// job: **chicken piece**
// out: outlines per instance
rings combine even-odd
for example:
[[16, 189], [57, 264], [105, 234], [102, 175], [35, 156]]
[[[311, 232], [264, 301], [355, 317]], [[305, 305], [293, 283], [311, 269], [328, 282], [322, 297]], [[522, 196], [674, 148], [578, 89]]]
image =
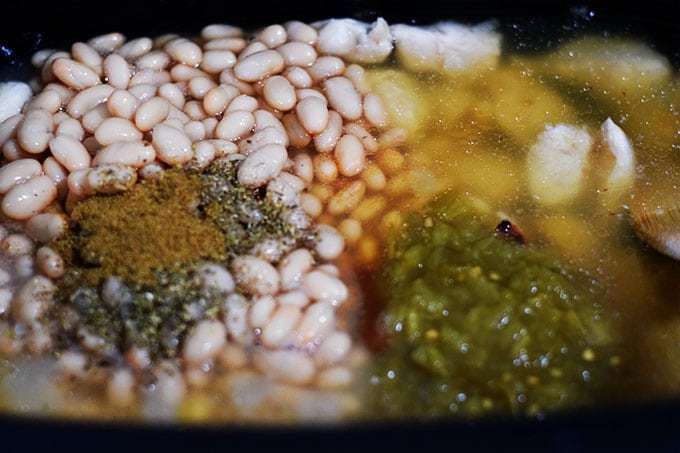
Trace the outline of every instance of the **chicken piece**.
[[606, 190], [604, 193], [607, 199], [616, 204], [621, 195], [632, 187], [635, 176], [635, 159], [633, 146], [623, 130], [609, 117], [602, 125], [600, 130], [603, 146], [614, 160], [614, 164], [606, 180]]
[[493, 24], [485, 23], [474, 26], [469, 26], [452, 22], [442, 22], [429, 27], [418, 27], [402, 24], [393, 25], [391, 29], [395, 42], [397, 55], [401, 63], [407, 68], [415, 72], [436, 71], [442, 71], [449, 74], [455, 74], [470, 69], [477, 69], [481, 67], [495, 67], [500, 55], [501, 36], [494, 29]]
[[1, 122], [14, 115], [20, 113], [24, 105], [32, 96], [32, 90], [26, 83], [14, 81], [0, 83], [0, 122]]
[[349, 61], [366, 64], [383, 62], [391, 53], [393, 49], [392, 37], [389, 26], [383, 18], [378, 18], [372, 25], [352, 19], [331, 19], [327, 21], [319, 22], [312, 24], [319, 29], [319, 37], [317, 45], [319, 51], [324, 54], [340, 56]]
[[564, 124], [546, 126], [544, 131], [540, 134], [536, 143], [530, 148], [527, 158], [527, 168], [529, 189], [535, 199], [543, 205], [555, 205], [569, 202], [577, 196], [582, 188], [584, 168], [593, 143], [591, 136], [585, 128]]
[[366, 77], [374, 93], [382, 99], [390, 119], [389, 124], [395, 127], [399, 127], [411, 132], [418, 130], [423, 124], [429, 112], [427, 100], [423, 95], [424, 88], [408, 74], [401, 71], [389, 69], [379, 69], [366, 71]]

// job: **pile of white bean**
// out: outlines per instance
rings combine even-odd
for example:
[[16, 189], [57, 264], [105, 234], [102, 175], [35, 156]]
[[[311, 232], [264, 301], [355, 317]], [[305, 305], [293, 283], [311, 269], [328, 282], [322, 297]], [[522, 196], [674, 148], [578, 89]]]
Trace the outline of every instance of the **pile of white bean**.
[[[236, 258], [230, 270], [216, 264], [206, 264], [206, 285], [216, 285], [225, 292], [225, 319], [199, 322], [186, 339], [181, 360], [161, 363], [152, 370], [167, 401], [179, 401], [188, 386], [204, 386], [213, 369], [253, 369], [283, 383], [338, 389], [350, 385], [353, 371], [343, 363], [353, 347], [349, 333], [336, 326], [336, 310], [350, 295], [332, 261], [342, 254], [346, 242], [354, 245], [362, 235], [362, 224], [385, 208], [385, 199], [379, 195], [404, 159], [395, 147], [406, 138], [403, 129], [390, 129], [382, 100], [370, 92], [362, 66], [346, 63], [357, 48], [356, 61], [379, 62], [389, 55], [384, 35], [387, 25], [378, 20], [372, 34], [355, 27], [350, 40], [333, 21], [312, 26], [299, 22], [268, 26], [248, 40], [240, 29], [226, 25], [207, 25], [195, 41], [174, 35], [128, 40], [116, 32], [73, 44], [69, 52], [53, 50], [38, 51], [31, 60], [41, 73], [31, 84], [36, 95], [29, 99], [25, 84], [0, 85], [0, 97], [10, 99], [0, 118], [0, 147], [6, 163], [0, 169], [1, 211], [19, 233], [7, 234], [0, 246], [18, 270], [10, 271], [0, 294], [0, 330], [22, 331], [0, 342], [3, 352], [48, 352], [53, 343], [40, 320], [51, 302], [55, 279], [64, 274], [64, 261], [50, 248], [42, 245], [66, 232], [68, 214], [75, 203], [90, 195], [130, 190], [139, 178], [150, 178], [169, 167], [204, 168], [220, 157], [239, 161], [238, 182], [249, 187], [266, 186], [271, 195], [286, 205], [299, 208], [291, 222], [306, 228], [316, 218], [317, 241], [314, 249], [283, 250], [275, 244], [261, 244], [249, 255]], [[144, 351], [126, 351], [126, 365], [111, 372], [107, 393], [115, 404], [127, 405], [137, 397], [136, 375], [152, 366]], [[88, 350], [99, 344], [97, 337], [83, 334], [83, 352], [63, 352], [59, 363], [65, 374], [82, 377], [88, 374]]]

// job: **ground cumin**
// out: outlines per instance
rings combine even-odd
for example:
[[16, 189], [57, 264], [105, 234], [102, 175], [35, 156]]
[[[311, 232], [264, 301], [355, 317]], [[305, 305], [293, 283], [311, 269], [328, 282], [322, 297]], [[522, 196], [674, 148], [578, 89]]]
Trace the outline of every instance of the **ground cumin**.
[[153, 271], [171, 269], [177, 265], [193, 263], [203, 259], [224, 260], [225, 243], [223, 235], [214, 223], [199, 216], [194, 210], [200, 199], [201, 184], [198, 176], [181, 171], [166, 171], [159, 179], [143, 181], [128, 192], [116, 195], [91, 197], [77, 204], [71, 214], [71, 231], [53, 245], [66, 260], [69, 268], [74, 269], [77, 274], [71, 276], [77, 286], [97, 286], [109, 276], [115, 275], [129, 282], [144, 283], [153, 283], [155, 279]]

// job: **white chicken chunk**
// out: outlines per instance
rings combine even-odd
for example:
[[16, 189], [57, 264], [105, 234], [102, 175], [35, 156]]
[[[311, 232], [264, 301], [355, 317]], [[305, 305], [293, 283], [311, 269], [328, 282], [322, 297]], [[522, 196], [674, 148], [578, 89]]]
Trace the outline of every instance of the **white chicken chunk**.
[[340, 56], [351, 62], [362, 63], [379, 63], [384, 61], [391, 53], [393, 49], [393, 40], [389, 26], [383, 18], [378, 18], [374, 23], [370, 24], [351, 19], [332, 19], [312, 24], [320, 30], [317, 46], [319, 51], [324, 54]]
[[556, 205], [570, 201], [579, 194], [583, 181], [584, 168], [593, 143], [591, 136], [585, 128], [566, 124], [547, 125], [545, 129], [539, 136], [536, 143], [530, 148], [527, 159], [527, 166], [529, 189], [536, 200], [543, 205]]
[[607, 187], [608, 191], [620, 193], [623, 190], [630, 188], [633, 182], [635, 174], [635, 159], [633, 146], [623, 130], [609, 117], [602, 125], [600, 130], [602, 137], [602, 141], [606, 149], [610, 152], [614, 159], [614, 165], [607, 179]]
[[0, 83], [0, 122], [1, 122], [14, 115], [20, 113], [24, 105], [32, 96], [32, 90], [26, 83], [14, 81], [10, 81], [8, 82]]
[[440, 70], [449, 73], [457, 73], [468, 69], [486, 66], [491, 67], [495, 66], [501, 51], [501, 37], [490, 23], [485, 23], [473, 26], [469, 26], [452, 22], [442, 22], [429, 27], [418, 27], [401, 24], [393, 25], [391, 29], [395, 42], [397, 56], [402, 64], [408, 69], [419, 72]]

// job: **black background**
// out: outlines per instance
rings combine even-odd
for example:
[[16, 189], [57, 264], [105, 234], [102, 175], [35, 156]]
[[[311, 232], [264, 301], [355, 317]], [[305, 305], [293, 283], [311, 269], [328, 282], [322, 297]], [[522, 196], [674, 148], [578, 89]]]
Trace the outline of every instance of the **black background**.
[[[627, 2], [617, 1], [566, 2], [545, 0], [487, 1], [451, 1], [417, 0], [411, 1], [281, 1], [253, 0], [247, 1], [169, 0], [151, 1], [107, 0], [35, 2], [27, 0], [13, 0], [0, 5], [0, 80], [32, 75], [28, 59], [35, 50], [47, 47], [68, 47], [69, 43], [109, 31], [121, 31], [130, 37], [155, 35], [166, 32], [197, 33], [204, 24], [222, 22], [240, 25], [247, 28], [294, 19], [309, 21], [332, 17], [353, 17], [368, 21], [382, 15], [390, 22], [429, 23], [449, 18], [470, 23], [497, 17], [509, 48], [530, 51], [554, 47], [563, 39], [585, 32], [609, 32], [640, 37], [668, 56], [677, 68], [680, 64], [680, 0]], [[0, 451], [99, 451], [103, 450], [190, 451], [208, 450], [215, 451], [337, 451], [341, 450], [416, 451], [435, 448], [441, 451], [520, 450], [540, 449], [558, 451], [609, 450], [680, 451], [680, 402], [662, 402], [646, 406], [610, 408], [550, 417], [543, 421], [511, 420], [488, 420], [471, 423], [349, 425], [284, 429], [155, 427], [116, 426], [0, 418]]]

